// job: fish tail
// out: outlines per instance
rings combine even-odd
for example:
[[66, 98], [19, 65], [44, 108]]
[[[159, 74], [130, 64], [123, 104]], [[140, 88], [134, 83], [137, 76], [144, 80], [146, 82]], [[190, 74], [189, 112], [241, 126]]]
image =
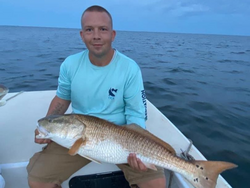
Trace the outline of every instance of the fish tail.
[[191, 177], [187, 177], [192, 184], [197, 188], [215, 188], [219, 174], [224, 171], [230, 169], [237, 167], [238, 166], [232, 163], [220, 161], [193, 161], [192, 163], [196, 166], [194, 167], [198, 169], [197, 170], [195, 175]]

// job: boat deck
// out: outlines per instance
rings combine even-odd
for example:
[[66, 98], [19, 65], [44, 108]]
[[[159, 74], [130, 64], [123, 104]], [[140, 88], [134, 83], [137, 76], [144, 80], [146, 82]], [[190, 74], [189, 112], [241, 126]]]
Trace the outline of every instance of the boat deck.
[[[8, 169], [3, 169], [3, 174], [6, 184], [5, 188], [29, 188], [28, 184], [27, 177], [26, 167], [24, 166], [22, 167], [15, 167]], [[76, 176], [80, 176], [83, 175], [82, 172], [77, 172], [70, 178], [65, 182], [62, 184], [62, 188], [68, 188], [69, 186], [69, 181], [72, 177]], [[175, 175], [172, 181], [171, 188], [180, 188], [177, 184], [176, 177]], [[105, 165], [101, 165], [103, 170], [102, 174], [103, 173], [107, 174], [107, 165], [103, 164]], [[166, 179], [168, 183], [169, 181], [170, 174], [169, 171], [165, 171]], [[90, 169], [93, 169], [93, 162], [92, 165], [87, 166], [89, 167], [85, 167], [86, 169], [86, 171]], [[116, 169], [115, 171], [115, 167], [109, 172], [113, 172], [120, 169]], [[97, 172], [100, 174], [101, 174], [101, 172]], [[99, 170], [101, 169], [99, 168], [98, 168]], [[95, 174], [94, 171], [93, 174]], [[13, 180], [14, 177], [14, 182]], [[91, 172], [90, 174], [92, 174]]]
[[[0, 144], [0, 168], [2, 171], [2, 175], [6, 182], [5, 188], [28, 188], [26, 166], [31, 156], [36, 152], [41, 150], [42, 146], [34, 143], [34, 131], [37, 124], [37, 120], [45, 116], [50, 103], [52, 99], [55, 95], [55, 91], [38, 91], [34, 92], [25, 92], [10, 100], [5, 105], [0, 107]], [[178, 155], [180, 154], [181, 150], [186, 150], [189, 144], [189, 140], [161, 113], [147, 100], [148, 114], [148, 119], [146, 123], [146, 128], [152, 133], [172, 146]], [[92, 162], [74, 174], [73, 176], [100, 173], [105, 173], [118, 170], [117, 166], [110, 164], [102, 164], [100, 165]], [[173, 184], [171, 188], [193, 188], [181, 175], [174, 173]], [[195, 146], [191, 146], [190, 154], [197, 160], [206, 160], [204, 156], [199, 152]], [[231, 186], [220, 176], [218, 179], [216, 188], [230, 188]], [[16, 94], [17, 93], [9, 93], [3, 98], [6, 99]], [[62, 184], [63, 188], [68, 187], [68, 180]], [[67, 113], [71, 113], [71, 108], [69, 108]], [[166, 173], [166, 174], [168, 178], [168, 173]]]

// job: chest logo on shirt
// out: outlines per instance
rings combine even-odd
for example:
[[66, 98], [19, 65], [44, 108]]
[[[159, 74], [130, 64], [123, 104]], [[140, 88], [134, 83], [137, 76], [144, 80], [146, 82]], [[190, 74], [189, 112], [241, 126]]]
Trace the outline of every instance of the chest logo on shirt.
[[116, 94], [118, 90], [119, 89], [110, 88], [108, 94], [109, 92], [109, 97], [110, 99], [114, 99]]

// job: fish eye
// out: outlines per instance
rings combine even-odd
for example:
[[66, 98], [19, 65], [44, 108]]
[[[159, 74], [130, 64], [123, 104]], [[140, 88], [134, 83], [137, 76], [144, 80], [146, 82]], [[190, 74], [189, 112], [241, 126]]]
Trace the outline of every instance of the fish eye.
[[54, 121], [51, 119], [47, 120], [51, 123]]

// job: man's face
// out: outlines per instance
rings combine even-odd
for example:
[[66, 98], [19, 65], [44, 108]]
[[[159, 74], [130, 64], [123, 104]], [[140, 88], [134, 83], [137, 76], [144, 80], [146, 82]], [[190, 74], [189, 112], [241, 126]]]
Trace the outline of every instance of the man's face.
[[85, 12], [85, 13], [82, 18], [82, 29], [80, 33], [83, 41], [87, 47], [90, 53], [90, 56], [93, 56], [99, 58], [106, 56], [111, 50], [112, 48], [111, 44], [115, 37], [116, 32], [112, 30], [111, 20], [107, 13], [103, 12], [97, 12], [93, 11], [95, 12]]

